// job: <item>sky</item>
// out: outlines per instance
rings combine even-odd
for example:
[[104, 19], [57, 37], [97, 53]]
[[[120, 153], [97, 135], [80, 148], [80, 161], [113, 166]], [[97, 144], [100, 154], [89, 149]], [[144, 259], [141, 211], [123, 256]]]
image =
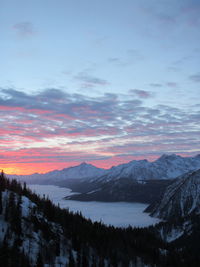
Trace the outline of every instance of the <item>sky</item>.
[[106, 168], [132, 160], [147, 159], [151, 161], [166, 153], [174, 153], [184, 156], [194, 156], [200, 153], [200, 6], [200, 0], [68, 0], [0, 0], [0, 32], [1, 36], [0, 49], [0, 166], [6, 173], [24, 174], [40, 173], [77, 165], [83, 162], [91, 163], [98, 167]]

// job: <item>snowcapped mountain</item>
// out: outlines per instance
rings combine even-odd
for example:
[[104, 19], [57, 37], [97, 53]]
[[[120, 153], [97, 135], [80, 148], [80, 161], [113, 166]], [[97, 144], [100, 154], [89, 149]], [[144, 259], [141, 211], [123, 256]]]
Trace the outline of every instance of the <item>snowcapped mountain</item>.
[[190, 251], [196, 250], [197, 246], [199, 249], [199, 241], [200, 233], [199, 229], [200, 221], [200, 169], [195, 171], [191, 171], [185, 174], [178, 177], [172, 184], [167, 187], [163, 196], [160, 200], [155, 203], [150, 205], [146, 210], [146, 212], [150, 212], [151, 216], [157, 217], [165, 220], [157, 225], [155, 229], [157, 233], [164, 241], [169, 243], [173, 242], [175, 247], [181, 244], [186, 247], [190, 243]]
[[90, 164], [84, 163], [83, 163], [79, 165], [78, 166], [66, 168], [62, 170], [61, 171], [57, 170], [44, 174], [44, 178], [55, 181], [62, 181], [66, 179], [88, 179], [92, 177], [98, 177], [104, 175], [106, 172], [106, 170], [99, 168], [96, 167]]
[[62, 170], [56, 170], [43, 174], [36, 173], [31, 175], [9, 175], [7, 176], [15, 179], [24, 180], [29, 183], [34, 183], [55, 184], [60, 182], [64, 182], [68, 180], [77, 180], [83, 179], [90, 182], [106, 182], [123, 178], [130, 178], [137, 181], [140, 180], [170, 179], [175, 178], [189, 171], [195, 170], [200, 168], [200, 154], [195, 157], [183, 157], [173, 154], [169, 155], [162, 155], [160, 158], [153, 162], [150, 162], [146, 160], [134, 160], [128, 163], [118, 165], [111, 168], [107, 170], [96, 167], [90, 164], [84, 163], [77, 166], [73, 167], [66, 168]]
[[179, 177], [175, 182], [168, 186], [165, 192], [161, 201], [153, 206], [152, 205], [151, 212], [151, 216], [158, 217], [164, 219], [169, 219], [177, 217], [184, 217], [189, 215], [193, 213], [198, 214], [200, 213], [200, 170], [196, 170], [198, 171], [193, 171], [185, 174]]
[[8, 175], [8, 177], [14, 178], [20, 180], [24, 180], [29, 183], [36, 183], [53, 184], [61, 182], [68, 180], [89, 179], [93, 177], [98, 177], [103, 175], [107, 172], [106, 171], [105, 169], [98, 168], [90, 164], [86, 164], [85, 162], [77, 166], [61, 169], [63, 170], [55, 170], [44, 174], [40, 174], [36, 173], [31, 175]]
[[136, 202], [151, 203], [161, 198], [167, 186], [171, 184], [175, 178], [187, 172], [200, 168], [200, 156], [185, 158], [174, 154], [170, 155], [164, 155], [152, 163], [146, 160], [132, 161], [128, 163], [119, 165], [110, 169], [102, 176], [92, 178], [81, 182], [81, 185], [76, 185], [71, 189], [83, 193], [81, 194], [69, 197], [68, 199], [87, 201], [131, 201]]
[[174, 154], [170, 155], [163, 154], [160, 158], [153, 162], [150, 162], [146, 160], [141, 160], [137, 161], [135, 160], [128, 163], [119, 165], [108, 170], [108, 172], [104, 177], [97, 178], [105, 181], [127, 177], [131, 178], [135, 180], [143, 180], [166, 179], [170, 179], [175, 178], [182, 174], [192, 170], [200, 169], [200, 154], [195, 157], [182, 157]]

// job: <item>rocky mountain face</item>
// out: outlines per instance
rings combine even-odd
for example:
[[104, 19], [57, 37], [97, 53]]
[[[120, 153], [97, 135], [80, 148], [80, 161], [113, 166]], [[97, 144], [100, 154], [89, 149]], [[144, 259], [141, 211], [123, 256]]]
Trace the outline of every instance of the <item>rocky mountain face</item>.
[[189, 249], [191, 252], [196, 250], [197, 246], [199, 249], [200, 227], [200, 169], [198, 170], [189, 172], [185, 174], [180, 176], [170, 185], [166, 189], [161, 199], [147, 208], [145, 212], [150, 212], [151, 216], [157, 217], [164, 220], [155, 227], [157, 233], [164, 241], [172, 243], [177, 247], [182, 246], [187, 246], [187, 244], [190, 244]]
[[162, 219], [167, 220], [172, 219], [176, 217], [184, 217], [189, 215], [193, 213], [200, 214], [200, 170], [192, 171], [181, 176], [173, 183], [169, 186], [167, 188], [164, 194], [162, 199], [157, 203], [153, 205], [149, 211], [151, 211], [151, 215]]

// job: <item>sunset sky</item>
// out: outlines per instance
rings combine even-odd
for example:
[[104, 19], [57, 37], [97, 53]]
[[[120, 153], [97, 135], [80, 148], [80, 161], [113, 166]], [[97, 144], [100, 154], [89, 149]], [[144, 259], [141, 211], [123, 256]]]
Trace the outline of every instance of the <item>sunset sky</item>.
[[84, 161], [105, 168], [135, 159], [145, 159], [154, 160], [164, 153], [174, 153], [185, 156], [193, 156], [200, 153], [200, 0], [59, 0], [0, 0], [0, 31], [1, 35], [0, 50], [0, 168], [8, 173], [23, 174], [48, 171], [77, 165]]

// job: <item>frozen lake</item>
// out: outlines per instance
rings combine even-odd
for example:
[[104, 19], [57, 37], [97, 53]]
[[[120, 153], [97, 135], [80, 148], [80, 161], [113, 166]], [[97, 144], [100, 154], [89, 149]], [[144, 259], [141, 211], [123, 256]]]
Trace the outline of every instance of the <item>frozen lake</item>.
[[69, 208], [69, 210], [75, 212], [80, 211], [84, 217], [89, 218], [93, 221], [101, 221], [108, 225], [112, 225], [118, 227], [128, 227], [129, 225], [139, 227], [143, 227], [151, 225], [160, 221], [155, 218], [150, 217], [147, 213], [143, 213], [143, 211], [148, 205], [140, 203], [115, 202], [97, 202], [95, 201], [87, 202], [68, 200], [64, 200], [63, 198], [72, 194], [71, 189], [50, 185], [28, 185], [30, 189], [41, 196], [45, 195], [49, 197], [55, 204], [59, 204], [61, 208]]

